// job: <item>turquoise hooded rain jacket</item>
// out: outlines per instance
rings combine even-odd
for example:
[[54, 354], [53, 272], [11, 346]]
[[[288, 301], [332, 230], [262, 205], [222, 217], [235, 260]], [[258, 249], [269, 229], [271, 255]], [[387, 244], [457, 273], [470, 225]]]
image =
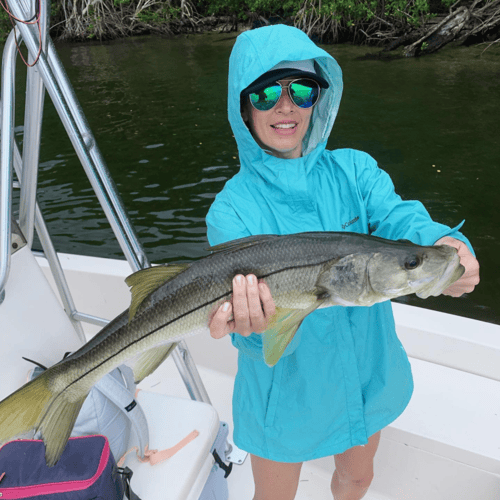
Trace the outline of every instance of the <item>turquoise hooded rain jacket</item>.
[[[395, 193], [392, 181], [368, 154], [348, 149], [329, 151], [325, 149], [339, 106], [342, 90], [342, 73], [336, 61], [296, 28], [278, 25], [245, 32], [238, 37], [230, 57], [228, 100], [229, 119], [238, 146], [241, 169], [225, 186], [212, 205], [206, 218], [209, 242], [213, 245], [255, 234], [287, 234], [308, 231], [348, 231], [379, 236], [390, 239], [408, 239], [418, 244], [431, 245], [446, 234], [470, 244], [458, 231], [432, 221], [422, 204], [416, 201], [404, 201]], [[307, 317], [280, 361], [272, 369], [263, 362], [261, 335], [254, 334], [246, 338], [233, 333], [233, 344], [239, 349], [238, 368], [233, 399], [234, 441], [238, 447], [258, 456], [281, 462], [299, 462], [340, 453], [354, 446], [366, 444], [369, 437], [396, 419], [406, 407], [412, 394], [412, 377], [408, 358], [396, 335], [391, 305], [388, 301], [368, 307], [333, 307], [316, 311]], [[282, 61], [295, 61], [313, 58], [330, 85], [323, 93], [313, 112], [310, 128], [303, 142], [303, 157], [286, 161], [269, 155], [256, 143], [242, 119], [240, 111], [240, 92], [260, 76]]]

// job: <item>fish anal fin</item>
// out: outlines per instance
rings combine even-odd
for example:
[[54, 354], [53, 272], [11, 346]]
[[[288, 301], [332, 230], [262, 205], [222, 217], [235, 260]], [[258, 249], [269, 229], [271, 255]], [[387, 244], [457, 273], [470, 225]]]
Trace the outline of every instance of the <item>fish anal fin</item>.
[[137, 357], [126, 364], [130, 366], [133, 370], [135, 383], [138, 384], [145, 378], [156, 370], [168, 357], [178, 344], [173, 342], [172, 344], [168, 344], [157, 346], [142, 353]]
[[126, 284], [130, 287], [132, 296], [129, 311], [129, 321], [132, 320], [140, 306], [148, 295], [163, 284], [169, 281], [188, 268], [191, 264], [172, 264], [152, 267], [138, 271], [125, 279]]
[[276, 312], [271, 321], [268, 328], [263, 334], [263, 349], [264, 359], [267, 365], [271, 367], [277, 363], [294, 337], [304, 318], [320, 306], [324, 302], [320, 300], [305, 309], [293, 309], [277, 308]]

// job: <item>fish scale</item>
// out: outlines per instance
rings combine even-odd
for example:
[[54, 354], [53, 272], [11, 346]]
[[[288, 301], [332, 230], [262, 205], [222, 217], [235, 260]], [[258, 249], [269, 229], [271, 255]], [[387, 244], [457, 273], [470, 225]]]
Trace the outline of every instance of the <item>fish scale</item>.
[[268, 284], [277, 310], [263, 335], [263, 358], [270, 367], [277, 363], [305, 317], [319, 307], [337, 305], [366, 306], [398, 296], [417, 293], [422, 297], [440, 293], [461, 276], [465, 269], [460, 265], [456, 249], [446, 246], [424, 247], [405, 241], [396, 242], [361, 234], [325, 232], [284, 235], [259, 235], [213, 247], [213, 253], [189, 265], [159, 266], [139, 271], [126, 279], [131, 286], [132, 300], [130, 308], [115, 318], [84, 346], [25, 385], [0, 403], [0, 444], [16, 436], [40, 429], [45, 443], [47, 465], [54, 465], [61, 455], [82, 404], [92, 386], [115, 367], [126, 362], [132, 364], [137, 382], [155, 370], [168, 355], [176, 342], [194, 333], [207, 332], [210, 315], [222, 303], [231, 299], [233, 277], [238, 274], [254, 274]]

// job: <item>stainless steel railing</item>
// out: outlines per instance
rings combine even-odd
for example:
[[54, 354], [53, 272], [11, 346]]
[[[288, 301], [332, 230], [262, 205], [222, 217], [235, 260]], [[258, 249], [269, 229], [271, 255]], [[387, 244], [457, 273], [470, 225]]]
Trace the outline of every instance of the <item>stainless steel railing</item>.
[[2, 64], [1, 108], [0, 151], [0, 304], [4, 301], [5, 287], [10, 269], [11, 243], [11, 232], [12, 182], [13, 181], [12, 168], [14, 137], [15, 74], [15, 58], [14, 45], [16, 27], [7, 38], [3, 54]]
[[[21, 187], [20, 226], [29, 245], [33, 242], [33, 230], [36, 228], [66, 311], [79, 335], [84, 340], [80, 320], [103, 326], [109, 321], [76, 311], [66, 279], [36, 200], [36, 192], [42, 116], [45, 90], [49, 94], [123, 252], [133, 271], [148, 267], [150, 263], [139, 241], [100, 151], [48, 33], [46, 0], [40, 0], [40, 22], [42, 37], [40, 42], [38, 30], [32, 25], [17, 22], [5, 45], [2, 63], [0, 173], [0, 309], [10, 269], [13, 167], [15, 170]], [[27, 47], [31, 61], [35, 60], [41, 42], [42, 49], [37, 64], [28, 69], [24, 144], [22, 158], [14, 139], [15, 78], [16, 47], [14, 33]], [[181, 376], [192, 399], [211, 403], [185, 342], [180, 342], [172, 355]], [[13, 15], [20, 19], [30, 19], [34, 14], [34, 1], [27, 5], [18, 0], [9, 0], [9, 7]]]

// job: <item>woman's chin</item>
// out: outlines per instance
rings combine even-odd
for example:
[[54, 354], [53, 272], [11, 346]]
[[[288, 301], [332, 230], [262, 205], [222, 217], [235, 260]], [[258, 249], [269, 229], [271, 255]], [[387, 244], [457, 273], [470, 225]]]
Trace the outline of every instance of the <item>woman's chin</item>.
[[281, 158], [286, 159], [290, 159], [299, 158], [301, 155], [301, 144], [295, 144], [293, 145], [281, 145], [269, 146], [269, 149], [272, 155]]

